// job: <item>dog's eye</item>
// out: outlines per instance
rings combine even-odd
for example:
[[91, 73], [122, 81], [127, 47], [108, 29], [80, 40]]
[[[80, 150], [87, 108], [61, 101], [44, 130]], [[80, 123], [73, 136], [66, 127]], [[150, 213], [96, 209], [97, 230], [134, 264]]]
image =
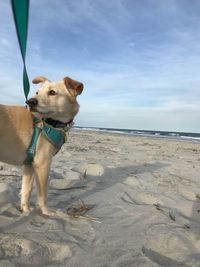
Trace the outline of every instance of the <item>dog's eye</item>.
[[50, 90], [48, 94], [52, 96], [57, 94], [54, 90]]

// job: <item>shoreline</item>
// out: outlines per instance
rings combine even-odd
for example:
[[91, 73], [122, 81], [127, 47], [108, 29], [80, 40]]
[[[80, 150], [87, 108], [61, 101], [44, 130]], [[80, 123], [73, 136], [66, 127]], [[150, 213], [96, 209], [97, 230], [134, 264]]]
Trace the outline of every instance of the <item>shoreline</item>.
[[109, 130], [97, 128], [96, 130], [91, 128], [77, 127], [76, 126], [72, 128], [73, 130], [90, 132], [97, 133], [109, 134], [118, 135], [130, 136], [141, 137], [146, 137], [156, 139], [158, 138], [166, 140], [179, 141], [184, 142], [195, 143], [200, 144], [200, 138], [195, 139], [194, 137], [184, 137], [168, 136], [160, 135], [142, 134], [132, 133], [128, 133], [121, 131], [122, 132], [115, 130]]

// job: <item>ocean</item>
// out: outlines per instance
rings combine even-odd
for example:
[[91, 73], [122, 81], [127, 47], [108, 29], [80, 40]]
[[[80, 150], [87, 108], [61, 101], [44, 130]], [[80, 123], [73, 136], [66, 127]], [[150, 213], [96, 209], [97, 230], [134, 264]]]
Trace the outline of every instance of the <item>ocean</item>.
[[180, 140], [184, 140], [200, 142], [200, 133], [179, 132], [171, 131], [158, 131], [142, 130], [122, 129], [108, 128], [88, 127], [82, 127], [76, 126], [73, 128], [78, 129], [79, 129], [103, 132], [107, 132], [119, 134], [123, 134], [139, 136], [147, 136], [164, 138]]

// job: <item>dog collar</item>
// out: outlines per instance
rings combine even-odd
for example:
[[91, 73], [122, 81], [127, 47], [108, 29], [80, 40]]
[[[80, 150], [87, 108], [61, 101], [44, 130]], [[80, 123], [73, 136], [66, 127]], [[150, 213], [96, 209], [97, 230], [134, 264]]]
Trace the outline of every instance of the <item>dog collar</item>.
[[60, 121], [51, 119], [52, 118], [48, 118], [44, 120], [47, 124], [55, 128], [61, 128], [65, 130], [68, 130], [73, 126], [74, 122], [73, 124], [73, 120], [72, 118], [69, 122], [65, 123], [64, 123]]

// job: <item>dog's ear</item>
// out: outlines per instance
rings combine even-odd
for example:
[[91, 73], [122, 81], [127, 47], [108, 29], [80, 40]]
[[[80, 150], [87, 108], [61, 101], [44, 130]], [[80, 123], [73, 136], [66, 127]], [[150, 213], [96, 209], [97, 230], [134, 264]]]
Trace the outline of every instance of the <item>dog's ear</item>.
[[71, 96], [76, 97], [76, 96], [81, 94], [83, 90], [83, 86], [84, 87], [82, 83], [72, 79], [68, 77], [66, 77], [62, 80], [64, 80], [64, 83], [67, 89], [71, 95]]
[[39, 76], [35, 78], [32, 80], [32, 83], [37, 84], [42, 82], [43, 84], [46, 80], [47, 81], [49, 80], [45, 77], [43, 76]]

